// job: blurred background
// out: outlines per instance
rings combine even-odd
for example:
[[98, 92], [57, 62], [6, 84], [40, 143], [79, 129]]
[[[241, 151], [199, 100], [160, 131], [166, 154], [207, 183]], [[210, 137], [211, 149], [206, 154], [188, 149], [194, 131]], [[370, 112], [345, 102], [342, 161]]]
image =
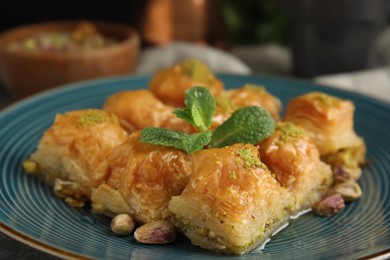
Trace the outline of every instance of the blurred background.
[[[32, 23], [56, 20], [73, 19], [85, 19], [117, 21], [133, 26], [141, 33], [142, 46], [138, 69], [135, 73], [145, 73], [152, 72], [166, 65], [150, 58], [152, 53], [155, 58], [167, 56], [172, 57], [172, 52], [180, 52], [182, 56], [191, 55], [191, 50], [176, 43], [189, 43], [210, 51], [221, 50], [223, 54], [237, 59], [236, 71], [232, 68], [214, 66], [215, 71], [294, 77], [308, 79], [324, 79], [324, 76], [382, 68], [386, 68], [390, 63], [390, 31], [388, 27], [390, 14], [390, 0], [247, 0], [243, 1], [229, 0], [152, 0], [138, 1], [124, 0], [96, 1], [86, 0], [82, 1], [68, 0], [44, 3], [40, 1], [26, 1], [22, 4], [17, 1], [7, 1], [0, 9], [0, 33], [15, 27]], [[209, 60], [209, 64], [218, 64]]]

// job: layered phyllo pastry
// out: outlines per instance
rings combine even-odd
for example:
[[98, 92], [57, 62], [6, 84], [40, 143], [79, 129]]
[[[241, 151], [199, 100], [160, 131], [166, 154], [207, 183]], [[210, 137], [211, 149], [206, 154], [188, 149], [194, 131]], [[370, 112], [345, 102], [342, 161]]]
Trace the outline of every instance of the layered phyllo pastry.
[[167, 68], [159, 70], [152, 78], [150, 84], [150, 89], [154, 94], [154, 95], [165, 103], [176, 107], [180, 107], [184, 106], [184, 97], [187, 89], [197, 86], [206, 87], [214, 95], [216, 95], [222, 91], [224, 87], [222, 81], [216, 77], [202, 61], [194, 59], [188, 59]]
[[290, 206], [292, 212], [298, 212], [311, 207], [323, 197], [333, 182], [332, 173], [330, 166], [320, 160], [320, 155], [317, 147], [315, 143], [308, 132], [290, 122], [279, 122], [274, 133], [263, 141], [259, 143], [260, 149], [260, 157], [284, 188], [290, 192], [292, 200]]
[[111, 170], [111, 174], [107, 181], [92, 191], [92, 205], [95, 212], [111, 215], [126, 213], [130, 215], [139, 223], [146, 223], [157, 220], [165, 219], [171, 214], [168, 208], [168, 203], [172, 196], [179, 195], [187, 184], [191, 173], [191, 156], [184, 152], [175, 148], [156, 145], [140, 142], [140, 132], [134, 132], [125, 142], [113, 149], [108, 160]]
[[103, 109], [115, 113], [118, 117], [122, 126], [129, 132], [140, 130], [146, 127], [158, 127], [181, 131], [190, 133], [196, 131], [193, 127], [182, 119], [176, 117], [173, 113], [175, 107], [165, 104], [160, 100], [149, 90], [129, 90], [127, 91], [121, 91], [109, 96], [103, 105]]
[[260, 161], [257, 147], [249, 144], [237, 144], [227, 147], [201, 150], [193, 154], [192, 165], [192, 174], [188, 184], [181, 194], [173, 197], [169, 204], [169, 209], [174, 213], [175, 219], [174, 223], [194, 244], [210, 250], [231, 254], [241, 254], [249, 251], [265, 241], [270, 235], [274, 231], [284, 223], [288, 217], [287, 209], [290, 202], [290, 195], [286, 189], [282, 187], [265, 164]]
[[[263, 108], [267, 110], [274, 119], [274, 120], [279, 121], [280, 119], [280, 113], [282, 108], [282, 104], [280, 100], [275, 96], [268, 92], [265, 87], [257, 85], [251, 84], [247, 84], [242, 87], [234, 89], [224, 91], [217, 97], [217, 101], [219, 101], [223, 106], [223, 102], [227, 102], [225, 105], [237, 108], [251, 106], [258, 106]], [[229, 101], [232, 104], [228, 104]]]
[[361, 174], [361, 166], [365, 161], [366, 146], [364, 140], [354, 131], [354, 113], [355, 109], [354, 105], [351, 101], [338, 98], [324, 93], [316, 92], [312, 92], [297, 97], [293, 99], [288, 103], [284, 117], [284, 121], [289, 121], [301, 126], [308, 131], [318, 147], [321, 156], [324, 161], [332, 165], [334, 172], [339, 175], [343, 174], [344, 176], [349, 175], [347, 178], [357, 180]]
[[107, 111], [92, 109], [72, 111], [57, 115], [53, 124], [44, 134], [39, 143], [37, 148], [23, 164], [24, 167], [27, 172], [37, 174], [54, 187], [54, 192], [61, 197], [72, 206], [82, 207], [89, 198], [93, 189], [97, 187], [108, 178], [110, 172], [108, 158], [110, 156], [112, 149], [127, 139], [127, 133], [120, 125], [116, 115]]
[[119, 118], [122, 125], [130, 132], [141, 129], [145, 127], [160, 127], [163, 123], [172, 113], [174, 109], [173, 107], [167, 106], [158, 99], [148, 90], [131, 90], [127, 91], [123, 91], [115, 93], [107, 98], [103, 106], [103, 109], [116, 114]]

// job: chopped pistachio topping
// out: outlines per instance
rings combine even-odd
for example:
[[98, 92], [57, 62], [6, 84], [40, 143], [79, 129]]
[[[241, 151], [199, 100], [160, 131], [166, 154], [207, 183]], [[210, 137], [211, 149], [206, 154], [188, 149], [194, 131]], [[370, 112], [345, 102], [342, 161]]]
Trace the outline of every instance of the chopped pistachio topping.
[[234, 186], [231, 186], [227, 188], [228, 191], [232, 193], [237, 193], [237, 191], [232, 187]]
[[325, 93], [319, 92], [314, 92], [306, 95], [310, 99], [318, 100], [322, 104], [326, 106], [330, 106], [331, 105], [337, 100], [336, 98], [329, 95]]
[[118, 122], [118, 118], [114, 113], [110, 113], [110, 122], [113, 124], [117, 124]]
[[254, 91], [255, 93], [258, 92], [256, 93], [261, 93], [265, 92], [265, 87], [259, 85], [251, 84], [245, 84], [244, 87], [244, 89], [251, 91]]
[[230, 174], [230, 178], [234, 179], [238, 178], [237, 177], [236, 171], [232, 171]]
[[286, 122], [288, 123], [278, 123], [277, 127], [277, 131], [281, 131], [281, 135], [277, 143], [277, 146], [286, 142], [290, 139], [292, 138], [296, 138], [300, 137], [303, 133], [303, 129], [302, 129], [298, 127], [294, 124], [290, 122]]
[[252, 167], [257, 168], [255, 167], [260, 167], [262, 164], [260, 160], [257, 156], [253, 155], [251, 149], [243, 148], [244, 149], [240, 149], [237, 151], [237, 155], [244, 161], [244, 165], [249, 168]]
[[192, 79], [200, 81], [204, 81], [206, 82], [211, 80], [212, 79], [211, 74], [205, 64], [200, 61], [196, 60], [191, 60], [191, 59], [183, 62], [182, 64], [185, 75], [186, 75]]
[[103, 113], [95, 112], [91, 112], [79, 118], [77, 124], [78, 127], [85, 127], [90, 126], [96, 124], [102, 123], [106, 120], [104, 120], [104, 115]]
[[234, 111], [238, 109], [238, 107], [232, 103], [232, 102], [229, 98], [221, 96], [216, 96], [215, 99], [217, 110], [219, 107], [220, 112], [224, 115], [229, 115], [233, 113]]
[[323, 103], [327, 105], [331, 105], [331, 97], [329, 95], [322, 93], [321, 92], [318, 96], [318, 97], [321, 101]]

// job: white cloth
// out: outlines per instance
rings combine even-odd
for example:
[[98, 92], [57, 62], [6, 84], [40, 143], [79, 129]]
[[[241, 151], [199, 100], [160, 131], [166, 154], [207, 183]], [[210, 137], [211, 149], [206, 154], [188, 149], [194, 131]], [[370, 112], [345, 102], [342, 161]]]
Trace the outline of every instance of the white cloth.
[[135, 74], [144, 74], [153, 73], [159, 70], [175, 64], [187, 58], [195, 58], [203, 61], [213, 72], [217, 72], [247, 75], [251, 73], [251, 69], [238, 58], [232, 54], [216, 48], [208, 46], [202, 46], [189, 43], [177, 42], [161, 47], [149, 47], [142, 51], [137, 65], [135, 69]]
[[320, 84], [332, 86], [343, 89], [359, 93], [365, 95], [373, 97], [385, 101], [390, 102], [390, 67], [384, 67], [380, 68], [367, 70], [348, 73], [342, 73], [338, 74], [330, 75], [319, 76], [313, 79], [315, 82]]

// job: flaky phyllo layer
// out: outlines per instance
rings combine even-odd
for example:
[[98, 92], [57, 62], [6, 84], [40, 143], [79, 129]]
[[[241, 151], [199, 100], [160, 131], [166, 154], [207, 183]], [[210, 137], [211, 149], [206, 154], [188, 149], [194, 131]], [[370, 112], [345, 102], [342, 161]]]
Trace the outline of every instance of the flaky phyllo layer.
[[332, 166], [333, 171], [343, 171], [347, 174], [349, 179], [356, 180], [360, 177], [361, 173], [360, 166], [365, 163], [366, 147], [363, 138], [357, 135], [354, 128], [354, 116], [355, 106], [351, 101], [342, 99], [319, 92], [312, 92], [297, 97], [289, 102], [283, 119], [305, 128], [313, 139], [319, 150], [322, 159]]
[[91, 199], [93, 208], [96, 212], [111, 215], [126, 213], [130, 215], [139, 223], [145, 223], [168, 218], [171, 214], [167, 206], [172, 196], [179, 195], [186, 185], [191, 174], [191, 157], [183, 151], [173, 148], [144, 143], [140, 142], [140, 132], [133, 132], [125, 142], [113, 149], [108, 161], [111, 168], [111, 174], [105, 183], [93, 190]]
[[24, 164], [26, 171], [32, 173], [37, 174], [52, 186], [56, 194], [61, 197], [72, 206], [81, 207], [88, 201], [93, 189], [97, 187], [107, 179], [110, 174], [110, 171], [107, 159], [113, 148], [122, 143], [127, 138], [127, 134], [124, 129], [120, 126], [118, 118], [115, 114], [106, 111], [95, 109], [87, 109], [83, 110], [71, 111], [57, 115], [53, 124], [44, 134], [40, 141], [37, 149]]
[[264, 164], [259, 160], [257, 148], [252, 145], [237, 144], [230, 147], [215, 149], [202, 150], [194, 154], [192, 175], [186, 188], [180, 196], [173, 197], [168, 208], [174, 213], [179, 227], [191, 240], [195, 244], [208, 249], [235, 254], [244, 252], [250, 249], [258, 240], [262, 240], [270, 227], [287, 216], [286, 208], [289, 200], [289, 193], [277, 181]]

